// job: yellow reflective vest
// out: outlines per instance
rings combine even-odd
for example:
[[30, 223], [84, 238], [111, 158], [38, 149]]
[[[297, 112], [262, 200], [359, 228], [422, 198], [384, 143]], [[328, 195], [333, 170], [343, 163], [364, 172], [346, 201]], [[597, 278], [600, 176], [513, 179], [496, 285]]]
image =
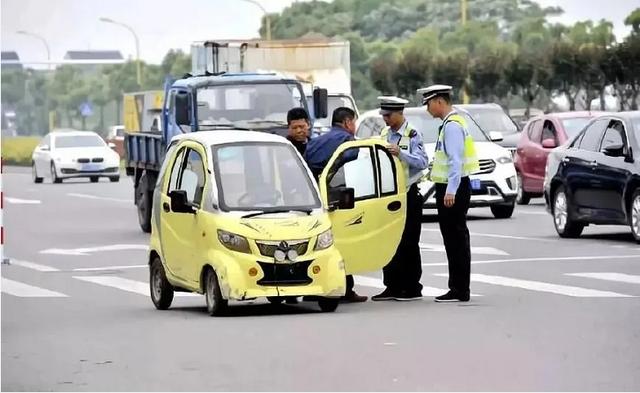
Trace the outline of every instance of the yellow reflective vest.
[[460, 124], [464, 132], [464, 143], [463, 160], [462, 177], [466, 177], [480, 169], [473, 138], [469, 134], [467, 128], [465, 119], [460, 115], [455, 113], [446, 117], [439, 129], [439, 134], [432, 168], [429, 177], [432, 182], [437, 183], [448, 183], [449, 171], [449, 165], [447, 153], [445, 152], [444, 139], [444, 133], [447, 123], [454, 122]]

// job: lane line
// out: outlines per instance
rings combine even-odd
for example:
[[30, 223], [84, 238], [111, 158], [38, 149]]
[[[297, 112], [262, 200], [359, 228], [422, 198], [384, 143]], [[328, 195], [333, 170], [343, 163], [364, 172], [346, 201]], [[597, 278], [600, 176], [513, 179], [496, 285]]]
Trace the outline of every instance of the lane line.
[[84, 272], [103, 271], [116, 270], [127, 269], [146, 268], [149, 266], [145, 264], [146, 265], [134, 265], [112, 266], [101, 267], [85, 268], [76, 268], [72, 269], [72, 271], [77, 272]]
[[74, 193], [69, 193], [66, 195], [73, 197], [88, 199], [99, 200], [115, 202], [124, 203], [129, 203], [133, 204], [131, 200], [125, 199], [106, 197], [97, 196], [88, 194]]
[[519, 211], [517, 210], [515, 211], [519, 214], [532, 215], [543, 215], [551, 217], [551, 215], [550, 214], [546, 212], [536, 211]]
[[[75, 279], [121, 290], [149, 297], [150, 295], [149, 288], [149, 284], [144, 282], [132, 280], [120, 277], [112, 276], [72, 276]], [[183, 297], [198, 296], [202, 296], [194, 293], [175, 292], [175, 296]]]
[[566, 273], [565, 275], [603, 280], [621, 282], [625, 283], [640, 284], [640, 276], [636, 275], [631, 275], [622, 273], [608, 272], [596, 272], [592, 273]]
[[[491, 247], [477, 247], [471, 246], [471, 254], [484, 255], [495, 255], [506, 256], [510, 255], [510, 254], [502, 250]], [[446, 252], [445, 248], [443, 244], [436, 244], [424, 243], [420, 242], [419, 245], [422, 251], [442, 252]]]
[[114, 251], [133, 250], [141, 250], [148, 251], [149, 246], [145, 244], [113, 244], [115, 245], [100, 246], [83, 248], [67, 249], [60, 249], [56, 248], [48, 249], [40, 251], [40, 254], [74, 255], [77, 256], [88, 255], [94, 252]]
[[[564, 257], [544, 257], [522, 258], [507, 259], [487, 260], [472, 261], [471, 265], [482, 264], [504, 263], [515, 262], [554, 261], [582, 261], [597, 260], [620, 259], [640, 259], [640, 254], [636, 254], [632, 255], [624, 255], [602, 256], [586, 256]], [[423, 263], [422, 266], [448, 266], [448, 263]]]
[[59, 269], [52, 267], [31, 262], [18, 260], [14, 259], [11, 259], [9, 264], [31, 269], [42, 272], [55, 272], [59, 271]]
[[[614, 292], [596, 290], [579, 287], [560, 285], [537, 281], [532, 281], [499, 276], [486, 275], [482, 274], [471, 274], [471, 281], [508, 287], [512, 287], [534, 291], [551, 293], [573, 297], [586, 297], [609, 298], [632, 298], [636, 296], [622, 294]], [[448, 274], [434, 274], [437, 276], [448, 277]]]
[[[385, 289], [386, 287], [381, 279], [366, 276], [362, 276], [354, 275], [354, 283], [359, 286], [370, 287], [380, 289]], [[443, 289], [427, 286], [423, 286], [422, 293], [423, 296], [438, 296], [442, 295], [447, 292], [447, 289]], [[483, 295], [473, 294], [472, 293], [471, 297], [479, 297]]]
[[[501, 239], [524, 240], [528, 240], [550, 242], [555, 242], [559, 239], [548, 239], [532, 237], [527, 237], [515, 236], [496, 234], [471, 232], [470, 234], [471, 236], [488, 237]], [[440, 233], [440, 229], [424, 228], [421, 230], [424, 232], [436, 232]]]
[[67, 295], [57, 292], [38, 287], [33, 286], [16, 281], [10, 280], [6, 278], [2, 277], [1, 284], [1, 292], [11, 295], [19, 297], [68, 297]]
[[4, 198], [8, 203], [15, 204], [41, 204], [41, 200], [34, 200], [15, 198], [5, 196]]

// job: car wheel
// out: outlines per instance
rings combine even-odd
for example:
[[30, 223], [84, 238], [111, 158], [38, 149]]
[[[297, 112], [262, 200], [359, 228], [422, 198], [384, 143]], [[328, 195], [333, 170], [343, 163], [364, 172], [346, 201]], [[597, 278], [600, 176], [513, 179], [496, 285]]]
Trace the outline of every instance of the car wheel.
[[140, 180], [135, 192], [136, 192], [136, 202], [137, 210], [138, 214], [139, 224], [143, 232], [150, 233], [151, 231], [151, 221], [152, 199], [152, 194], [148, 191], [147, 182], [147, 176], [143, 175]]
[[208, 269], [205, 275], [205, 295], [207, 311], [209, 315], [214, 316], [222, 315], [226, 310], [229, 302], [222, 296], [217, 276], [213, 269]]
[[491, 205], [490, 207], [491, 211], [495, 218], [502, 219], [510, 218], [512, 216], [515, 206], [514, 202], [513, 204], [505, 205]]
[[172, 302], [174, 295], [174, 290], [172, 285], [168, 282], [164, 268], [159, 258], [157, 256], [153, 261], [150, 267], [150, 290], [151, 298], [156, 308], [160, 310], [165, 310], [169, 308]]
[[35, 163], [36, 162], [32, 163], [32, 176], [34, 183], [38, 183], [38, 184], [43, 182], [43, 178], [42, 177], [38, 177]]
[[584, 224], [578, 223], [571, 219], [570, 214], [570, 202], [565, 192], [564, 187], [560, 186], [556, 192], [553, 201], [553, 216], [555, 229], [560, 237], [567, 238], [578, 238], [584, 229]]
[[340, 299], [338, 298], [321, 298], [318, 300], [318, 304], [320, 308], [323, 312], [334, 312], [337, 308], [339, 304]]
[[522, 177], [518, 172], [517, 179], [517, 196], [516, 200], [517, 204], [521, 205], [525, 205], [529, 204], [530, 200], [531, 199], [529, 194], [524, 191], [523, 185], [523, 181]]
[[636, 241], [640, 244], [640, 189], [636, 189], [633, 195], [630, 209], [631, 215], [631, 219], [630, 221], [632, 233]]
[[99, 182], [99, 177], [95, 176], [91, 176], [93, 177], [90, 177], [90, 181], [93, 183], [95, 183]]
[[109, 178], [111, 182], [119, 182], [120, 180], [120, 176], [113, 176], [115, 177], [111, 177]]
[[52, 161], [51, 166], [51, 178], [53, 183], [61, 183], [62, 181], [62, 179], [57, 176], [56, 167], [55, 169], [55, 165]]

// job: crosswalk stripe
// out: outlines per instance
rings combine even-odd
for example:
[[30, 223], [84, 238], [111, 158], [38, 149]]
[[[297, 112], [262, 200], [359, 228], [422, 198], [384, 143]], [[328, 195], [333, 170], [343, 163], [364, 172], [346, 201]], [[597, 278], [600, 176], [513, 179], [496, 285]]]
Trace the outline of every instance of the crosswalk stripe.
[[597, 279], [602, 280], [612, 281], [636, 284], [640, 284], [640, 276], [636, 275], [632, 275], [620, 273], [608, 272], [596, 272], [592, 273], [568, 273], [565, 275], [580, 277]]
[[67, 297], [67, 295], [58, 292], [52, 291], [34, 286], [29, 285], [2, 277], [1, 284], [2, 285], [1, 290], [4, 293], [15, 296], [20, 297]]
[[[115, 276], [73, 276], [75, 279], [114, 288], [133, 293], [139, 294], [145, 296], [150, 296], [149, 287], [148, 283], [138, 281]], [[185, 297], [188, 296], [201, 296], [194, 293], [179, 292], [175, 292], [175, 296]]]
[[[471, 281], [502, 286], [520, 288], [535, 291], [546, 292], [574, 297], [608, 297], [625, 298], [634, 296], [617, 293], [613, 292], [590, 289], [578, 287], [560, 285], [543, 282], [525, 280], [499, 276], [495, 276], [480, 274], [471, 274]], [[446, 274], [434, 274], [443, 277], [449, 276]]]
[[[385, 289], [386, 287], [384, 284], [383, 280], [376, 278], [365, 276], [354, 276], [354, 281], [356, 285], [375, 288], [381, 289]], [[447, 292], [447, 290], [428, 286], [423, 286], [422, 293], [423, 296], [438, 296], [442, 295]], [[482, 296], [477, 294], [472, 294], [473, 297]]]
[[52, 267], [44, 265], [37, 264], [32, 262], [17, 260], [12, 259], [10, 262], [11, 265], [21, 266], [22, 267], [31, 269], [42, 272], [55, 272], [59, 271], [59, 269]]

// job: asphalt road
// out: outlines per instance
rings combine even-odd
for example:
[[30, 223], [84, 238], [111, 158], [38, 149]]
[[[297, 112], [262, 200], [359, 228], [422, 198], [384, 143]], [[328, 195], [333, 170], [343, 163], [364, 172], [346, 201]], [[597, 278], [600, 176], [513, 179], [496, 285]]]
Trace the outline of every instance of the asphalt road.
[[[473, 253], [472, 301], [465, 304], [434, 304], [432, 296], [445, 292], [447, 267], [435, 215], [425, 217], [422, 236], [424, 300], [415, 302], [388, 302], [341, 305], [334, 314], [320, 313], [314, 303], [277, 307], [260, 300], [250, 304], [234, 305], [228, 317], [207, 317], [202, 296], [178, 296], [169, 311], [156, 311], [148, 295], [148, 272], [145, 265], [148, 236], [139, 230], [132, 198], [132, 183], [126, 176], [120, 183], [77, 181], [60, 184], [32, 184], [28, 170], [7, 167], [3, 178], [5, 250], [13, 264], [2, 266], [1, 331], [1, 390], [115, 391], [310, 390], [512, 390], [640, 390], [640, 247], [633, 242], [628, 227], [588, 227], [580, 240], [559, 239], [540, 199], [529, 206], [517, 207], [513, 219], [494, 220], [488, 208], [474, 209], [470, 213]], [[380, 291], [380, 273], [357, 278], [357, 291], [370, 296]]]

